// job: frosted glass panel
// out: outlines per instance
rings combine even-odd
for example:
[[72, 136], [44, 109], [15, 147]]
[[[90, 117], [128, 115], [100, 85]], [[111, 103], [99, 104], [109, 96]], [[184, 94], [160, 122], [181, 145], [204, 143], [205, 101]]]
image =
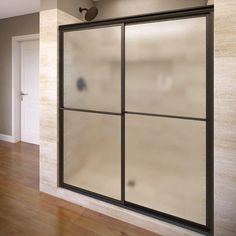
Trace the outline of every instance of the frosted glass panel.
[[199, 121], [175, 119], [133, 115], [126, 115], [126, 122], [126, 201], [132, 202], [149, 208], [199, 223], [205, 224], [206, 220], [206, 157], [205, 122]]
[[120, 112], [121, 90], [121, 26], [117, 26], [113, 27], [101, 28], [83, 30], [64, 33], [64, 106], [70, 108], [104, 111], [111, 112]]
[[107, 115], [101, 114], [69, 111], [65, 111], [64, 114], [64, 182], [68, 184], [113, 198], [120, 199], [121, 195], [120, 191], [121, 189], [121, 151], [120, 116]]
[[126, 26], [126, 109], [129, 111], [193, 117], [205, 118], [206, 102], [206, 17], [194, 18], [160, 22]]

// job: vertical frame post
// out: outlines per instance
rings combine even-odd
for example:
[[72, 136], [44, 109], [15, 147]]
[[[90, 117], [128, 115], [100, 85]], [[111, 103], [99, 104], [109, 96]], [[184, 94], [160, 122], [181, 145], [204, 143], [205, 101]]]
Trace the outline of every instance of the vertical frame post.
[[206, 225], [210, 232], [210, 236], [214, 234], [214, 63], [213, 65], [214, 59], [214, 35], [213, 30], [214, 26], [213, 19], [213, 14], [211, 11], [206, 17], [206, 56], [207, 54], [206, 61], [206, 96], [207, 100], [206, 103], [207, 125], [206, 130], [206, 144], [207, 148], [206, 155], [206, 187], [207, 185], [206, 194]]
[[125, 25], [124, 22], [121, 26], [121, 201], [123, 205], [125, 202]]
[[61, 186], [63, 185], [64, 179], [64, 109], [63, 111], [64, 105], [64, 33], [61, 29], [59, 32], [59, 105], [58, 109], [59, 117], [59, 130], [58, 128], [59, 136], [59, 149], [58, 147], [59, 155], [59, 160], [58, 169], [59, 173], [58, 174], [59, 178], [59, 182], [58, 185]]

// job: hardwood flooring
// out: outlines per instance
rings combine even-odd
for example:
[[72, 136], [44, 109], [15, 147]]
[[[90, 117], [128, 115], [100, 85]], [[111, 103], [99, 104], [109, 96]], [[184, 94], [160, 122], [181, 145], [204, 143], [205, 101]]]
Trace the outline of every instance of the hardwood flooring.
[[117, 220], [70, 203], [39, 192], [39, 147], [35, 145], [20, 142], [15, 144], [0, 141], [0, 236], [8, 236], [12, 235], [21, 236], [81, 236], [151, 236], [158, 235], [153, 233], [126, 223]]

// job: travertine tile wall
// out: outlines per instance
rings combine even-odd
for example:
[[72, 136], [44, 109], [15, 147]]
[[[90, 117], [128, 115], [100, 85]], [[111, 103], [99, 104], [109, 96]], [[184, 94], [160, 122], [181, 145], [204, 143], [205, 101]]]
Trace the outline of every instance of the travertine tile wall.
[[78, 19], [58, 9], [52, 9], [48, 10], [40, 11], [40, 112], [41, 110], [40, 128], [41, 132], [40, 137], [40, 190], [54, 195], [56, 194], [58, 182], [58, 110], [58, 25], [73, 23], [77, 23]]
[[[95, 6], [99, 9], [97, 19], [101, 20], [110, 18], [121, 17], [132, 15], [151, 13], [156, 12], [174, 10], [195, 7], [204, 6], [208, 3], [207, 2], [206, 0], [145, 0], [147, 1], [141, 0], [117, 0], [113, 1], [109, 0], [104, 0], [100, 1], [94, 1]], [[212, 1], [214, 0], [209, 0]]]
[[[236, 68], [235, 64], [236, 60], [236, 0], [216, 0], [215, 3], [215, 235], [230, 236], [236, 235], [236, 226], [235, 222], [236, 214], [236, 157], [236, 88]], [[40, 14], [40, 82], [41, 104], [41, 137], [40, 160], [40, 190], [53, 195], [94, 210], [156, 232], [163, 235], [197, 235], [197, 234], [181, 228], [132, 212], [127, 211], [115, 206], [89, 198], [85, 196], [62, 189], [58, 187], [58, 25], [77, 22], [77, 19], [56, 9], [42, 11]]]
[[215, 141], [215, 181], [215, 236], [232, 236], [236, 235], [236, 0], [215, 0]]
[[53, 9], [51, 10], [41, 11], [40, 14], [40, 191], [46, 192], [50, 194], [54, 194], [56, 190], [57, 182], [57, 133], [57, 92], [58, 81], [57, 68], [58, 70], [57, 61], [57, 39], [58, 9]]
[[45, 10], [40, 13], [40, 76], [41, 116], [41, 130], [40, 153], [40, 191], [44, 192], [94, 210], [129, 223], [134, 224], [147, 229], [158, 233], [162, 235], [174, 236], [179, 235], [199, 235], [199, 234], [152, 218], [129, 211], [76, 193], [63, 189], [58, 187], [58, 25], [63, 24], [74, 23], [78, 21], [77, 19], [57, 9], [52, 9], [50, 10]]

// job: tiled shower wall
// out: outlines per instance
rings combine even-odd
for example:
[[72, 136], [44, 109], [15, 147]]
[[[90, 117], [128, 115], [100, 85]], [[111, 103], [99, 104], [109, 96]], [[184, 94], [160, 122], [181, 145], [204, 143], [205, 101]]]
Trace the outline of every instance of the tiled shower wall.
[[198, 234], [182, 228], [130, 211], [125, 210], [116, 206], [87, 197], [58, 187], [58, 104], [58, 25], [65, 24], [74, 23], [78, 21], [77, 19], [58, 9], [52, 9], [50, 10], [45, 10], [40, 13], [40, 85], [41, 103], [40, 107], [41, 111], [41, 130], [40, 153], [40, 191], [44, 192], [96, 211], [138, 226], [142, 227], [160, 234], [173, 236], [178, 235], [198, 235]]
[[[215, 235], [230, 236], [236, 235], [235, 216], [236, 218], [236, 174], [235, 170], [236, 166], [236, 119], [236, 97], [235, 74], [236, 48], [235, 44], [236, 40], [236, 4], [235, 0], [215, 0]], [[115, 206], [111, 205], [59, 188], [58, 187], [58, 25], [77, 22], [77, 19], [57, 9], [45, 10], [40, 13], [40, 81], [41, 103], [41, 132], [40, 165], [40, 190], [58, 197], [72, 202], [130, 223], [135, 224], [163, 235], [195, 235], [197, 234], [184, 229], [132, 212], [127, 211]]]
[[215, 30], [214, 34], [215, 38], [215, 104], [215, 138], [214, 143], [215, 152], [214, 169], [215, 177], [214, 181], [215, 189], [215, 235], [220, 236], [232, 236], [236, 235], [236, 169], [236, 13], [236, 0], [215, 0]]

